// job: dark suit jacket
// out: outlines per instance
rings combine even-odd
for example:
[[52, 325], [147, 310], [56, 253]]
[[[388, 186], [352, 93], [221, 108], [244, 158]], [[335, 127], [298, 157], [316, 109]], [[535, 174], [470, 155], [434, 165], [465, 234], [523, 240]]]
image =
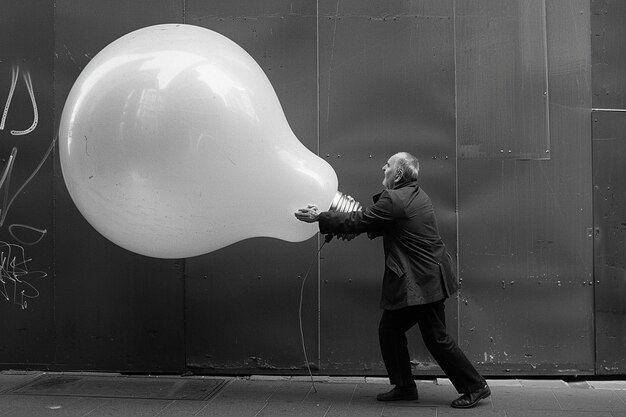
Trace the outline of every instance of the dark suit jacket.
[[385, 269], [383, 279], [381, 305], [383, 309], [393, 310], [409, 306], [431, 303], [449, 297], [457, 291], [458, 285], [451, 259], [439, 234], [436, 219], [430, 197], [414, 182], [406, 182], [380, 194], [373, 205], [361, 211], [349, 213], [321, 212], [319, 219], [320, 233], [352, 234], [366, 232], [372, 237], [383, 235], [385, 262]]

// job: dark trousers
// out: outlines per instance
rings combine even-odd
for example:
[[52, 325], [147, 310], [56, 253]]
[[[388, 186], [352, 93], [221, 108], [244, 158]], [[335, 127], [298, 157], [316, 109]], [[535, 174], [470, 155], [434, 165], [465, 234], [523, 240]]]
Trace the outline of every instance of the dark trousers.
[[415, 386], [407, 344], [406, 332], [416, 324], [418, 324], [425, 344], [430, 353], [452, 383], [459, 393], [467, 393], [475, 391], [483, 387], [486, 383], [484, 379], [476, 370], [455, 342], [446, 332], [444, 299], [433, 303], [408, 307], [396, 310], [384, 310], [379, 326], [379, 340], [383, 358], [390, 380], [391, 384], [401, 387]]

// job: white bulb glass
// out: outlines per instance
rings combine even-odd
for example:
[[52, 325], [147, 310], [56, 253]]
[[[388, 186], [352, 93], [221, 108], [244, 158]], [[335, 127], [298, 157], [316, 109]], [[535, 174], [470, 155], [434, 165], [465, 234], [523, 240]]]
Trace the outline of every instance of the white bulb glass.
[[143, 28], [119, 38], [96, 55], [83, 70], [70, 91], [60, 121], [59, 144], [62, 172], [69, 192], [78, 209], [94, 228], [117, 245], [143, 255], [161, 258], [185, 258], [208, 253], [244, 239], [255, 237], [271, 237], [293, 242], [306, 240], [317, 233], [317, 225], [298, 222], [293, 213], [310, 202], [324, 209], [329, 208], [338, 194], [338, 179], [331, 166], [301, 144], [290, 128], [274, 90], [263, 71], [251, 56], [230, 39], [210, 30], [190, 25], [167, 24]]

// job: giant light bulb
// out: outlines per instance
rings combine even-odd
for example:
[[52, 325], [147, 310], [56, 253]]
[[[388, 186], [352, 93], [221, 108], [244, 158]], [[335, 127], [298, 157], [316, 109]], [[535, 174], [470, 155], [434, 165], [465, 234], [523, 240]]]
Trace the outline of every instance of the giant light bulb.
[[331, 166], [303, 146], [290, 129], [274, 90], [263, 71], [249, 54], [229, 39], [208, 29], [182, 24], [167, 24], [143, 28], [119, 38], [96, 55], [83, 70], [70, 91], [60, 120], [59, 143], [62, 172], [71, 197], [82, 214], [97, 231], [119, 246], [143, 255], [161, 258], [182, 258], [204, 254], [250, 237], [272, 237], [293, 242], [306, 240], [317, 232], [316, 225], [299, 222], [292, 213], [309, 203], [340, 211], [350, 211], [358, 208], [358, 203], [337, 191], [337, 177]]

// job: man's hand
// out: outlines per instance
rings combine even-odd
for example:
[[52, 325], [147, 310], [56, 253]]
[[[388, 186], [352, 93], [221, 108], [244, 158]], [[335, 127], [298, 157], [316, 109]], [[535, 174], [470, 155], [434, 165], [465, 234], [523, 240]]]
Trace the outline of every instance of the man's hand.
[[294, 213], [297, 219], [304, 222], [311, 223], [318, 221], [319, 215], [319, 210], [317, 206], [310, 204], [305, 208], [298, 209], [298, 211]]

